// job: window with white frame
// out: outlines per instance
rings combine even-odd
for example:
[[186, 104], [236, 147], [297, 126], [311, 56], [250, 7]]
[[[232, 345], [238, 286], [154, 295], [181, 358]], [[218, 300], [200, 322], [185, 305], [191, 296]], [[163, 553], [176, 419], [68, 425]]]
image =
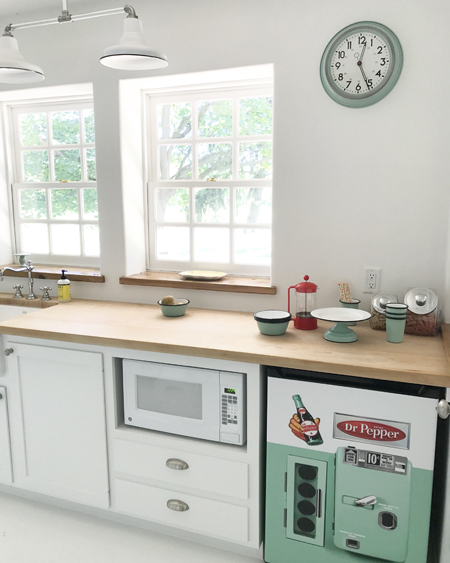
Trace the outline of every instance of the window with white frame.
[[32, 262], [65, 266], [99, 266], [99, 240], [93, 100], [73, 100], [57, 102], [10, 106], [11, 150], [13, 169], [12, 197], [14, 217], [14, 229], [16, 252], [31, 253]]
[[149, 269], [170, 271], [199, 269], [218, 270], [244, 275], [266, 275], [270, 273], [271, 247], [272, 153], [272, 120], [273, 98], [272, 87], [269, 83], [250, 85], [246, 82], [245, 86], [224, 84], [181, 92], [147, 93], [149, 153]]

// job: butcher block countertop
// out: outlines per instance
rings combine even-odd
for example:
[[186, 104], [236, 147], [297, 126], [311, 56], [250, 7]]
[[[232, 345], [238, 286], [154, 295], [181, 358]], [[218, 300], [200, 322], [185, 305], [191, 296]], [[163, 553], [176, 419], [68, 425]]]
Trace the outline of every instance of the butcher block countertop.
[[333, 343], [323, 339], [324, 331], [331, 327], [331, 323], [319, 322], [318, 330], [304, 331], [294, 329], [291, 322], [286, 334], [278, 336], [267, 336], [260, 334], [252, 313], [189, 308], [183, 317], [166, 318], [161, 314], [159, 306], [129, 303], [85, 300], [75, 300], [53, 307], [38, 309], [29, 314], [0, 323], [0, 333], [4, 334], [67, 342], [230, 360], [380, 379], [450, 387], [450, 325], [443, 325], [442, 335], [435, 337], [405, 336], [402, 344], [387, 344], [385, 331], [371, 330], [368, 322], [363, 322], [354, 327], [359, 339], [352, 343]]

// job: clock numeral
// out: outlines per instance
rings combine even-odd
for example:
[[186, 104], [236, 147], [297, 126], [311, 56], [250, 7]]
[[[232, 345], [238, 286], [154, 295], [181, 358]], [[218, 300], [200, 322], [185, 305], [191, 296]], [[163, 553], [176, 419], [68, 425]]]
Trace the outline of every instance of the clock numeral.
[[373, 81], [372, 79], [368, 79], [367, 81], [367, 85], [369, 89], [373, 87]]
[[377, 54], [380, 55], [382, 54], [382, 46], [378, 46], [377, 50]]
[[380, 69], [375, 75], [376, 76], [381, 77], [382, 76], [381, 71]]
[[380, 66], [385, 66], [386, 64], [386, 58], [381, 58], [382, 63], [381, 61]]
[[352, 82], [352, 80], [348, 81], [347, 82], [347, 86], [343, 89], [346, 90], [347, 90], [351, 84]]
[[343, 80], [343, 75], [341, 72], [338, 76], [338, 80], [341, 81]]
[[340, 62], [336, 62], [335, 64], [335, 68], [338, 70], [341, 66], [341, 63]]
[[355, 88], [356, 92], [358, 92], [358, 94], [361, 90], [361, 85], [358, 81], [358, 83]]
[[347, 49], [350, 49], [348, 50], [352, 49], [352, 42], [347, 40]]
[[359, 36], [358, 39], [358, 44], [361, 45], [365, 45], [366, 43], [366, 37], [364, 36]]
[[341, 59], [345, 58], [345, 52], [343, 51], [337, 51], [338, 58]]

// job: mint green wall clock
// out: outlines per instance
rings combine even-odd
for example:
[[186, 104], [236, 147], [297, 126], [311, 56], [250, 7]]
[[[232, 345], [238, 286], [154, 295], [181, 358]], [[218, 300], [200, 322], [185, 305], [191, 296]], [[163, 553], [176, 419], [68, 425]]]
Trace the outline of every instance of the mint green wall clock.
[[375, 22], [359, 22], [348, 26], [336, 34], [327, 45], [322, 57], [320, 67], [320, 76], [325, 90], [330, 97], [338, 103], [351, 108], [357, 108], [369, 106], [381, 100], [391, 91], [397, 82], [401, 72], [403, 61], [403, 55], [401, 45], [397, 37], [390, 29], [383, 25]]

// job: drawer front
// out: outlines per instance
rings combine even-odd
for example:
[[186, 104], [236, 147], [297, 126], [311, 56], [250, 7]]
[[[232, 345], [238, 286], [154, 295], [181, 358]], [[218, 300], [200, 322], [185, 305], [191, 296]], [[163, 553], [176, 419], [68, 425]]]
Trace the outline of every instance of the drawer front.
[[[196, 454], [115, 439], [114, 448], [115, 468], [116, 472], [124, 473], [132, 476], [161, 481], [169, 484], [193, 488], [203, 491], [244, 499], [248, 499], [248, 464]], [[170, 468], [166, 464], [169, 460], [181, 460], [181, 464], [176, 461], [169, 462]]]
[[[205, 535], [225, 539], [229, 541], [243, 543], [248, 542], [248, 508], [176, 492], [170, 490], [153, 487], [119, 479], [115, 479], [115, 510], [129, 515]], [[171, 500], [173, 505], [189, 508], [183, 511], [169, 509], [167, 504]]]

